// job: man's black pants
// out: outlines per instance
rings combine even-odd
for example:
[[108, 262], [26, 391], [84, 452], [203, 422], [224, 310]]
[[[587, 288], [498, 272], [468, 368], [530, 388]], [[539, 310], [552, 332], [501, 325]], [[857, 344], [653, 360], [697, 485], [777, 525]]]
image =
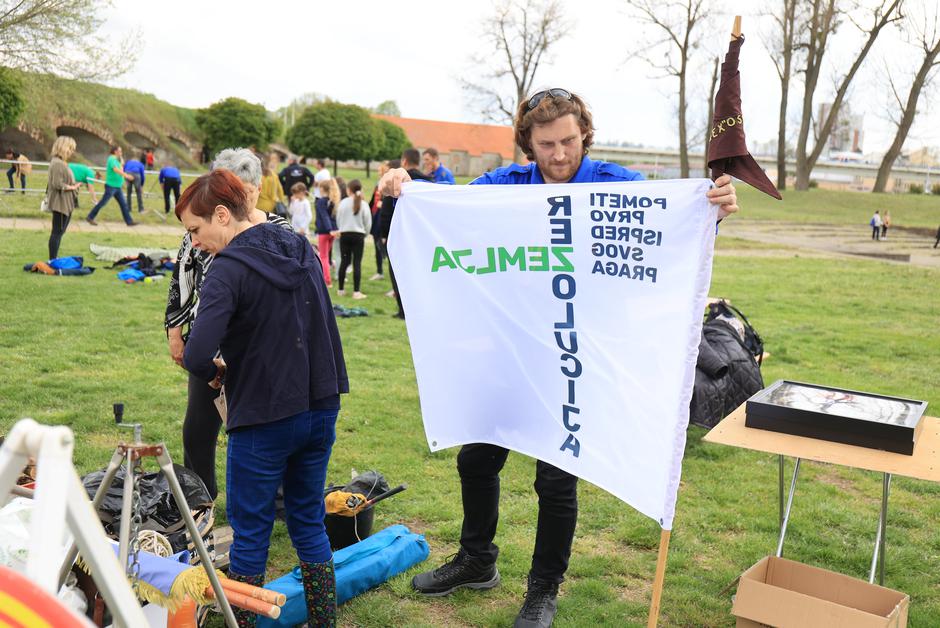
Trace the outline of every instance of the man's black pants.
[[169, 213], [170, 209], [170, 195], [172, 190], [174, 197], [174, 208], [176, 203], [178, 203], [180, 195], [180, 179], [170, 178], [165, 178], [163, 184], [163, 188], [165, 204], [165, 213]]
[[[500, 486], [499, 474], [509, 454], [508, 449], [488, 444], [471, 444], [462, 447], [456, 459], [461, 482], [464, 516], [460, 542], [466, 552], [487, 562], [496, 562], [498, 548], [493, 542], [497, 528]], [[567, 569], [577, 518], [577, 477], [542, 461], [537, 461], [534, 487], [539, 498], [539, 513], [531, 571], [533, 578], [560, 583]]]
[[214, 402], [221, 392], [210, 387], [206, 382], [189, 373], [187, 407], [183, 427], [184, 466], [193, 471], [203, 480], [212, 499], [216, 499], [218, 492], [216, 477], [216, 451], [218, 436], [222, 423]]

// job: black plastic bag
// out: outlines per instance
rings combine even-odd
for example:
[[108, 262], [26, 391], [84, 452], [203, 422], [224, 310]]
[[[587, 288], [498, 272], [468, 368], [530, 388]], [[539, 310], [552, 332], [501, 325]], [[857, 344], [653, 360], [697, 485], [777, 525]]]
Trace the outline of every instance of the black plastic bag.
[[[143, 474], [139, 481], [141, 519], [144, 528], [153, 529], [161, 533], [178, 527], [182, 520], [182, 516], [171, 493], [168, 482], [162, 471]], [[123, 489], [126, 470], [122, 465], [118, 470], [112, 483], [105, 495], [99, 508], [99, 514], [111, 532], [116, 533], [120, 528], [120, 518], [123, 501]], [[190, 510], [210, 507], [213, 502], [204, 483], [198, 475], [184, 467], [174, 464], [173, 467]], [[90, 500], [93, 498], [104, 477], [105, 470], [99, 470], [85, 475], [82, 482]]]

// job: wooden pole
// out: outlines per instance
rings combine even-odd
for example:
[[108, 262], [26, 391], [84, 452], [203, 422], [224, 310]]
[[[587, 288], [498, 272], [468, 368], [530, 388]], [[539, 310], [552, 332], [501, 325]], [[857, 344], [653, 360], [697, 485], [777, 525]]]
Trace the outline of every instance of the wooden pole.
[[741, 16], [735, 16], [733, 26], [731, 40], [733, 41], [737, 39], [741, 36], [741, 24], [742, 20]]
[[652, 597], [647, 626], [649, 628], [656, 628], [658, 624], [658, 620], [663, 586], [671, 531], [664, 529], [661, 532], [658, 557], [652, 593]]

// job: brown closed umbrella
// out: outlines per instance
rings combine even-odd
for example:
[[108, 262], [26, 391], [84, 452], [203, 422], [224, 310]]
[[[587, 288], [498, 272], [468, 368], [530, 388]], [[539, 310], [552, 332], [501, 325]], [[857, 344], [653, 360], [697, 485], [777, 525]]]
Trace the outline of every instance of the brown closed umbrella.
[[713, 180], [726, 173], [731, 175], [767, 194], [781, 200], [781, 195], [760, 166], [747, 150], [741, 105], [740, 73], [738, 69], [740, 50], [744, 42], [744, 36], [740, 34], [739, 17], [735, 23], [735, 32], [721, 68], [720, 84], [715, 99], [714, 114], [708, 147], [708, 162]]

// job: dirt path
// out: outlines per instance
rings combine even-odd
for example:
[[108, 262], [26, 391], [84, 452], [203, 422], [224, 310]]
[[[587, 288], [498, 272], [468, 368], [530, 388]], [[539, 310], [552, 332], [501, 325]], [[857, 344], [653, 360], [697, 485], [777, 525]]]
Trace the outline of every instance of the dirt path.
[[[98, 221], [98, 225], [94, 226], [84, 221], [79, 214], [74, 216], [68, 227], [68, 232], [87, 233], [138, 233], [152, 235], [172, 235], [181, 238], [185, 230], [174, 215], [166, 224], [140, 224], [134, 227], [130, 227], [121, 222], [110, 222]], [[15, 229], [42, 231], [51, 231], [51, 219], [46, 217], [32, 218], [8, 217], [0, 217], [0, 230]]]
[[889, 229], [886, 240], [878, 241], [871, 240], [871, 229], [866, 227], [814, 224], [798, 224], [775, 221], [751, 221], [735, 218], [723, 222], [720, 229], [721, 236], [739, 238], [759, 242], [841, 256], [861, 257], [883, 261], [887, 263], [908, 263], [913, 265], [940, 268], [940, 248], [933, 249], [934, 237], [897, 227]]
[[[900, 227], [889, 229], [887, 241], [872, 241], [869, 227], [861, 227], [819, 224], [798, 224], [779, 221], [755, 221], [742, 218], [733, 218], [721, 223], [720, 236], [737, 238], [800, 250], [819, 256], [840, 256], [860, 257], [892, 263], [901, 263], [940, 269], [940, 248], [933, 249], [934, 237]], [[174, 217], [165, 224], [142, 224], [131, 228], [120, 222], [99, 222], [98, 226], [92, 226], [79, 218], [72, 221], [68, 230], [80, 233], [134, 233], [182, 237], [183, 228]], [[45, 217], [28, 218], [0, 217], [0, 229], [18, 229], [44, 231], [50, 231], [50, 219]], [[722, 255], [778, 256], [787, 255], [784, 250], [771, 248], [736, 250], [732, 247], [718, 251]]]

